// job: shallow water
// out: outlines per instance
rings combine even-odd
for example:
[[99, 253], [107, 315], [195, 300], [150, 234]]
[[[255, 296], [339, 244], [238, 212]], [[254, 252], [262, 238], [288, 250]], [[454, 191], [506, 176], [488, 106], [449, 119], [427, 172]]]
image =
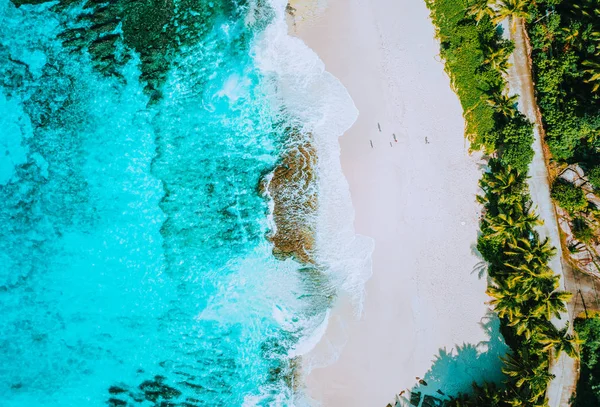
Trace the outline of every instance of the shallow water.
[[[0, 0], [0, 70], [4, 79], [0, 91], [0, 145], [5, 150], [0, 166], [0, 387], [2, 406], [67, 406], [170, 405], [189, 406], [294, 405], [296, 357], [312, 347], [326, 322], [327, 308], [341, 286], [355, 293], [359, 303], [361, 284], [368, 276], [370, 244], [354, 237], [349, 193], [339, 167], [337, 139], [357, 116], [346, 91], [323, 71], [322, 63], [301, 42], [288, 38], [282, 12], [285, 5], [244, 2], [163, 2], [144, 12], [125, 0], [108, 3], [69, 1], [16, 6], [7, 0]], [[288, 129], [315, 137], [321, 174], [317, 187], [335, 206], [320, 202], [318, 213], [303, 221], [318, 222], [316, 266], [307, 267], [291, 260], [275, 259], [267, 236], [272, 228], [272, 203], [259, 186], [285, 152]], [[292, 69], [283, 62], [282, 44], [301, 51], [292, 54], [303, 60]], [[315, 84], [326, 83], [331, 100]], [[142, 38], [138, 33], [154, 30], [160, 34]]]
[[4, 405], [106, 405], [109, 399], [155, 404], [165, 400], [203, 405], [240, 405], [246, 396], [270, 391], [280, 398], [289, 365], [285, 355], [296, 333], [283, 327], [273, 316], [274, 308], [298, 315], [303, 301], [296, 300], [297, 264], [273, 260], [266, 237], [268, 201], [258, 193], [259, 178], [275, 164], [281, 135], [260, 90], [260, 79], [241, 36], [249, 33], [239, 22], [224, 15], [202, 42], [179, 49], [159, 101], [148, 108], [135, 59], [119, 69], [124, 78], [107, 77], [94, 70], [87, 54], [68, 53], [55, 39], [65, 22], [44, 6], [15, 8], [3, 3], [2, 63], [7, 79], [21, 82], [2, 88], [3, 143], [8, 154], [2, 165], [1, 294], [2, 298], [0, 386]]

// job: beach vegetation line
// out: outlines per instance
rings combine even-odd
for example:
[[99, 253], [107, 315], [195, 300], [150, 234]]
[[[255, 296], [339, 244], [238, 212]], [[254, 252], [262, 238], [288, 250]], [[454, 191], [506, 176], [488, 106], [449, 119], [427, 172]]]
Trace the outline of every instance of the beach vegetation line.
[[549, 260], [556, 253], [547, 238], [542, 238], [535, 229], [541, 222], [533, 210], [525, 175], [533, 156], [533, 125], [517, 110], [516, 99], [507, 95], [504, 75], [513, 44], [502, 38], [498, 23], [508, 17], [529, 17], [530, 2], [519, 0], [490, 1], [486, 0], [427, 0], [441, 45], [441, 54], [453, 86], [463, 106], [466, 123], [466, 133], [473, 149], [482, 149], [491, 156], [488, 167], [480, 182], [483, 193], [477, 200], [484, 206], [477, 248], [488, 264], [490, 304], [501, 321], [501, 332], [512, 351], [503, 358], [503, 371], [505, 378], [501, 386], [492, 383], [474, 384], [472, 393], [456, 395], [446, 404], [452, 407], [487, 406], [512, 407], [547, 406], [546, 391], [553, 376], [549, 371], [551, 359], [564, 352], [576, 358], [580, 341], [576, 334], [556, 327], [553, 320], [566, 312], [566, 303], [572, 295], [559, 289], [559, 277], [549, 267]]

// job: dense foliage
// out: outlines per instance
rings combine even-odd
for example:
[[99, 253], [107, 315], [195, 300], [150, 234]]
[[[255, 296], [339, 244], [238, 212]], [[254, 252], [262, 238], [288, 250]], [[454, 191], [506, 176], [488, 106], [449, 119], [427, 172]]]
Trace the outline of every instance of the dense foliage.
[[[539, 0], [531, 10], [533, 23], [528, 28], [531, 40], [537, 99], [541, 110], [548, 145], [556, 165], [567, 164], [578, 164], [585, 172], [594, 189], [600, 190], [600, 0], [569, 1], [565, 0]], [[582, 340], [581, 371], [573, 407], [584, 407], [600, 405], [600, 367], [598, 360], [600, 345], [600, 319], [596, 318], [577, 321], [575, 327]], [[565, 181], [558, 181], [553, 185], [552, 196], [558, 205], [567, 211], [572, 219], [571, 227], [575, 238], [586, 245], [597, 241], [598, 231], [593, 229], [584, 213], [589, 211], [590, 206], [581, 188]]]
[[583, 342], [581, 353], [581, 362], [580, 379], [577, 386], [575, 401], [572, 407], [583, 407], [596, 406], [600, 405], [600, 317], [595, 317], [576, 321], [575, 327], [579, 335]]
[[[548, 372], [551, 353], [557, 354], [563, 351], [575, 357], [577, 339], [565, 331], [557, 329], [550, 320], [554, 317], [560, 317], [561, 313], [566, 312], [566, 302], [570, 297], [569, 293], [558, 291], [559, 278], [548, 266], [549, 259], [556, 252], [547, 239], [541, 239], [535, 228], [541, 222], [532, 210], [526, 187], [525, 176], [516, 170], [506, 166], [499, 160], [490, 160], [490, 172], [485, 173], [480, 183], [484, 194], [478, 198], [484, 206], [484, 214], [478, 248], [489, 265], [488, 272], [491, 283], [487, 293], [493, 298], [491, 304], [501, 320], [502, 332], [512, 351], [504, 360], [503, 371], [506, 375], [505, 388], [489, 392], [489, 385], [474, 387], [474, 395], [458, 397], [450, 406], [544, 406], [547, 385], [553, 376]], [[491, 393], [486, 396], [481, 392]]]
[[479, 8], [481, 1], [469, 0], [468, 4], [454, 0], [427, 0], [441, 45], [440, 55], [443, 59], [453, 87], [459, 97], [463, 108], [466, 125], [466, 134], [475, 149], [483, 148], [486, 152], [491, 153], [501, 149], [505, 150], [501, 158], [504, 162], [524, 172], [533, 156], [531, 145], [533, 140], [531, 125], [527, 120], [516, 108], [517, 98], [507, 96], [502, 74], [509, 68], [508, 59], [514, 48], [512, 43], [503, 39], [493, 20], [485, 8]]
[[[450, 75], [453, 87], [459, 96], [463, 109], [466, 122], [466, 133], [474, 143], [476, 148], [482, 145], [493, 147], [496, 136], [494, 119], [495, 111], [492, 105], [485, 102], [487, 94], [498, 88], [501, 82], [501, 77], [497, 70], [493, 69], [490, 64], [483, 64], [487, 56], [499, 48], [500, 40], [488, 18], [478, 26], [473, 20], [473, 24], [465, 24], [467, 13], [463, 4], [452, 0], [441, 0], [428, 3], [432, 11], [432, 17], [438, 28], [437, 34], [441, 44], [441, 57], [445, 60], [446, 68]], [[491, 47], [489, 53], [487, 47]]]
[[[563, 167], [567, 164], [577, 164], [584, 170], [591, 185], [597, 192], [600, 188], [600, 0], [588, 0], [573, 2], [562, 0], [540, 0], [531, 8], [533, 23], [529, 25], [537, 98], [541, 111], [548, 145], [553, 158], [554, 167]], [[552, 196], [557, 204], [567, 212], [573, 235], [584, 247], [597, 241], [600, 234], [597, 222], [594, 218], [595, 206], [587, 202], [585, 192], [579, 186], [562, 181], [554, 185]], [[587, 248], [590, 254], [596, 249]]]
[[523, 18], [529, 15], [530, 2], [515, 0], [502, 0], [495, 2], [484, 0], [457, 1], [453, 0], [427, 0], [441, 43], [441, 55], [445, 60], [447, 70], [464, 109], [468, 136], [474, 148], [482, 147], [497, 156], [489, 161], [489, 171], [485, 173], [480, 183], [484, 194], [477, 198], [484, 206], [484, 214], [477, 248], [487, 262], [490, 281], [488, 293], [492, 298], [491, 304], [501, 321], [501, 331], [512, 351], [503, 359], [504, 387], [493, 384], [473, 385], [473, 393], [459, 395], [447, 404], [452, 407], [515, 406], [546, 406], [545, 392], [552, 376], [549, 372], [550, 357], [564, 351], [572, 356], [576, 355], [577, 338], [562, 330], [557, 329], [550, 320], [566, 311], [566, 302], [570, 297], [569, 293], [558, 291], [558, 277], [547, 265], [555, 250], [546, 239], [541, 239], [534, 228], [541, 222], [532, 210], [524, 175], [533, 156], [531, 145], [533, 141], [532, 126], [523, 115], [516, 110], [516, 98], [507, 96], [503, 76], [508, 66], [507, 59], [513, 49], [512, 44], [502, 39], [496, 24], [506, 18]]
[[586, 218], [579, 216], [573, 217], [572, 226], [573, 234], [576, 239], [585, 244], [590, 244], [596, 239], [594, 231], [586, 219]]
[[528, 26], [533, 52], [533, 59], [537, 96], [543, 119], [547, 141], [553, 156], [558, 162], [581, 163], [584, 168], [591, 170], [600, 164], [600, 3], [596, 0], [589, 0], [573, 2], [564, 0], [546, 0], [536, 2], [536, 7], [532, 9], [532, 18], [536, 22]]
[[573, 215], [586, 210], [588, 203], [584, 191], [573, 184], [558, 178], [552, 185], [551, 196], [558, 204], [568, 212]]
[[592, 168], [587, 174], [588, 179], [592, 185], [595, 190], [600, 190], [600, 166], [595, 166], [597, 167]]

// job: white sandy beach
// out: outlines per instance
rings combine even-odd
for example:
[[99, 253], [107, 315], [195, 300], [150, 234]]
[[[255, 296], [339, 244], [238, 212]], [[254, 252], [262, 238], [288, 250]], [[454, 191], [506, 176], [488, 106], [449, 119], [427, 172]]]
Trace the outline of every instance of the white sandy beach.
[[[356, 232], [374, 238], [373, 275], [367, 284], [363, 315], [359, 321], [353, 317], [351, 306], [342, 297], [333, 311], [327, 332], [315, 350], [303, 358], [308, 396], [325, 406], [385, 407], [400, 392], [416, 385], [416, 377], [425, 378], [427, 385], [419, 389], [429, 394], [449, 393], [469, 389], [471, 381], [499, 374], [498, 356], [505, 349], [497, 337], [497, 324], [490, 330], [481, 325], [489, 322], [485, 276], [480, 275], [481, 260], [473, 250], [476, 244], [480, 209], [475, 200], [482, 168], [478, 156], [470, 156], [463, 135], [462, 110], [437, 55], [439, 48], [424, 0], [330, 0], [326, 8], [318, 12], [308, 3], [291, 3], [297, 9], [295, 31], [325, 62], [326, 69], [338, 78], [348, 90], [360, 113], [357, 123], [340, 139], [342, 166], [349, 183], [356, 216]], [[433, 362], [444, 350], [450, 354], [441, 357], [432, 369]], [[491, 330], [493, 338], [489, 353], [485, 353], [490, 336]], [[472, 345], [459, 352], [455, 349], [463, 344]]]

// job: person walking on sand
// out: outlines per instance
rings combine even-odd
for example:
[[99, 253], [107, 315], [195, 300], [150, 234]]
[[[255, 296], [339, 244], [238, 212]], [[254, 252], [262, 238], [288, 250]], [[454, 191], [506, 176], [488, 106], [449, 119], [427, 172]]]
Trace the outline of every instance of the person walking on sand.
[[425, 137], [425, 144], [430, 144], [428, 140], [428, 137]]
[[378, 126], [379, 132], [383, 131], [381, 129], [381, 127], [379, 121], [377, 124]]

